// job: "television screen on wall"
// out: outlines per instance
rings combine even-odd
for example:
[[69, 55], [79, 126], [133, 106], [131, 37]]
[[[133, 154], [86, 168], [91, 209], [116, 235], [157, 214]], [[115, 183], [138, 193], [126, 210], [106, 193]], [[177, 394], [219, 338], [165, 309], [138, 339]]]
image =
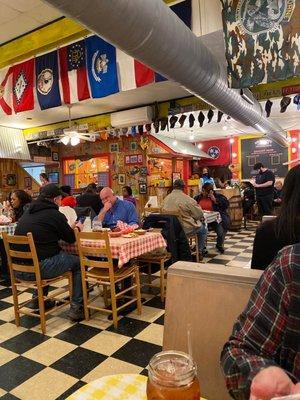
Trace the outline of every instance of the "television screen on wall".
[[59, 172], [52, 172], [48, 173], [48, 178], [50, 183], [53, 183], [58, 184], [59, 182]]

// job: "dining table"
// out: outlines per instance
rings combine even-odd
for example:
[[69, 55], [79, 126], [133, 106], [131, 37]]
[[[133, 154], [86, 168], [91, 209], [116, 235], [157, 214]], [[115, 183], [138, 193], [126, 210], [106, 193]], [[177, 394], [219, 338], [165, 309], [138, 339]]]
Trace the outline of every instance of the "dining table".
[[216, 221], [216, 222], [220, 223], [222, 220], [220, 213], [216, 211], [209, 211], [203, 210], [204, 219], [206, 224], [208, 224]]
[[[66, 400], [147, 400], [146, 389], [147, 381], [147, 377], [143, 375], [133, 374], [118, 374], [112, 375], [105, 376], [93, 381], [82, 387], [74, 393], [69, 396]], [[198, 400], [205, 400], [204, 397]]]
[[[125, 235], [118, 237], [110, 237], [110, 246], [113, 259], [118, 259], [118, 267], [120, 268], [132, 259], [137, 257], [143, 254], [150, 252], [159, 248], [166, 248], [167, 245], [165, 240], [160, 232], [153, 232], [149, 231], [144, 234], [140, 235], [136, 234], [137, 235], [130, 237], [126, 237], [130, 235]], [[62, 250], [72, 254], [78, 254], [78, 249], [76, 243], [71, 244], [64, 242], [60, 243]], [[103, 242], [96, 240], [85, 240], [85, 245], [93, 247], [99, 247], [103, 246]]]
[[6, 224], [0, 225], [0, 238], [2, 237], [2, 233], [4, 233], [4, 232], [9, 234], [10, 235], [14, 235], [15, 230], [17, 225], [17, 223], [9, 223], [11, 224]]

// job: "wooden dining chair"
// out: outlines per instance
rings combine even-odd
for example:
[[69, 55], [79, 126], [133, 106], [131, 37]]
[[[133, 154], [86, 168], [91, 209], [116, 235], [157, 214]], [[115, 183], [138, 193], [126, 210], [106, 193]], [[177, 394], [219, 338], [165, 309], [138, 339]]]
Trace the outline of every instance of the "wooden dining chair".
[[[108, 232], [79, 232], [76, 228], [75, 232], [80, 260], [83, 290], [84, 311], [86, 319], [89, 319], [89, 310], [98, 310], [112, 315], [114, 327], [117, 328], [118, 324], [118, 312], [133, 303], [137, 303], [138, 314], [141, 314], [141, 304], [140, 281], [139, 270], [137, 265], [123, 266], [122, 268], [114, 267], [112, 257]], [[90, 292], [88, 296], [87, 283], [93, 286], [103, 286], [103, 293], [91, 297]], [[105, 307], [92, 304], [103, 294]], [[122, 304], [118, 306], [118, 300], [122, 298], [125, 300]], [[93, 246], [89, 241], [98, 241], [97, 246]], [[128, 285], [124, 285], [126, 279], [131, 283]], [[117, 291], [117, 284], [122, 288]], [[108, 297], [110, 297], [110, 307], [109, 309]]]
[[[55, 278], [49, 279], [45, 279], [41, 278], [40, 267], [32, 234], [28, 232], [27, 236], [13, 236], [3, 233], [2, 235], [6, 252], [10, 272], [16, 326], [20, 326], [20, 314], [23, 314], [39, 318], [43, 334], [46, 334], [46, 316], [70, 303], [73, 291], [73, 281], [71, 272], [67, 272]], [[18, 296], [32, 288], [37, 294], [39, 308], [39, 312], [35, 311], [31, 311], [26, 307], [33, 299], [20, 302]], [[56, 282], [68, 279], [68, 286], [59, 288], [50, 292], [50, 295], [45, 296], [43, 293], [43, 288]], [[44, 300], [49, 299], [59, 302], [54, 307], [45, 312], [45, 307]], [[17, 272], [31, 273], [34, 280], [28, 280], [22, 279], [16, 276]], [[68, 298], [60, 296], [65, 293], [70, 293]]]

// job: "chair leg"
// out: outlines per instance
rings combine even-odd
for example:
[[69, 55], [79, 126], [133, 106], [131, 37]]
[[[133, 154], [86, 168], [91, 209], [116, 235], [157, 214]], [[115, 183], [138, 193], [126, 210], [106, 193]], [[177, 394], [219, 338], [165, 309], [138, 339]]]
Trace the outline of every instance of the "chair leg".
[[103, 285], [103, 295], [105, 307], [108, 307], [109, 303], [108, 301], [107, 286], [105, 285]]
[[150, 284], [151, 286], [152, 280], [152, 275], [151, 262], [149, 262], [148, 265], [148, 275], [147, 273], [148, 277], [147, 277], [148, 279], [148, 284]]
[[164, 302], [165, 298], [165, 277], [164, 260], [161, 260], [160, 263], [160, 287], [161, 301]]
[[136, 267], [135, 272], [135, 282], [137, 287], [136, 288], [137, 305], [137, 309], [139, 316], [141, 313], [142, 306], [141, 299], [141, 293], [140, 280], [140, 276], [138, 267]]
[[89, 320], [88, 300], [88, 295], [86, 281], [84, 278], [82, 280], [83, 299], [84, 312], [85, 318], [87, 320]]
[[12, 286], [13, 300], [14, 306], [15, 322], [16, 326], [20, 326], [20, 315], [19, 310], [18, 293], [17, 288], [15, 283], [15, 279], [12, 279]]
[[112, 312], [114, 328], [117, 329], [118, 325], [117, 307], [116, 296], [115, 283], [111, 284], [111, 302]]
[[68, 287], [69, 285], [69, 289], [70, 303], [71, 303], [73, 296], [73, 278], [72, 273], [70, 273], [68, 279], [69, 283]]
[[45, 310], [45, 306], [43, 294], [43, 289], [41, 285], [39, 283], [37, 287], [38, 297], [39, 311], [40, 317], [41, 329], [43, 334], [47, 333], [46, 332], [46, 325]]

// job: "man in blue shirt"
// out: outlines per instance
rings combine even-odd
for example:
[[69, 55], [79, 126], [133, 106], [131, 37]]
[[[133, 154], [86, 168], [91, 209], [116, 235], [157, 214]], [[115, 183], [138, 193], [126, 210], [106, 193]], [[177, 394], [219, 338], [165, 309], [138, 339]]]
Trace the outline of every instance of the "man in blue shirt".
[[106, 187], [101, 190], [100, 194], [100, 198], [104, 205], [95, 219], [102, 223], [103, 227], [113, 228], [117, 226], [117, 221], [121, 221], [126, 223], [129, 225], [138, 225], [138, 217], [135, 206], [132, 203], [118, 199], [114, 194], [111, 188]]

